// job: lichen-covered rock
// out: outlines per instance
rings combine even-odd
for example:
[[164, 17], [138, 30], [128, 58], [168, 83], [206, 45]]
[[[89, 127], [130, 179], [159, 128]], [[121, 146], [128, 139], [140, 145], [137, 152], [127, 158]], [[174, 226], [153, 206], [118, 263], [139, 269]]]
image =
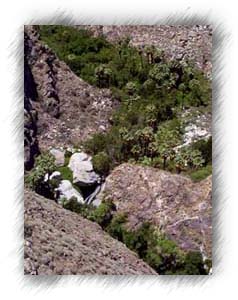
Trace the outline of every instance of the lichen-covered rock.
[[96, 184], [100, 179], [99, 175], [98, 175], [94, 172], [92, 163], [91, 158], [91, 157], [86, 154], [82, 152], [80, 153], [75, 153], [70, 157], [69, 166], [73, 173], [73, 182], [78, 185], [81, 186], [91, 186]]
[[115, 204], [118, 212], [126, 213], [128, 217], [128, 226], [132, 229], [136, 228], [146, 221], [151, 222], [163, 231], [180, 246], [183, 250], [201, 250], [207, 257], [211, 257], [211, 187], [212, 183], [211, 176], [204, 180], [198, 183], [193, 183], [189, 178], [153, 168], [129, 164], [122, 164], [114, 170], [107, 178], [105, 183], [104, 192], [99, 196], [102, 198], [112, 200]]
[[68, 210], [64, 209], [53, 201], [26, 190], [25, 193], [25, 212], [24, 235], [25, 240], [24, 245], [24, 270], [25, 274], [38, 275], [47, 275], [88, 274], [129, 275], [157, 275], [157, 273], [153, 270], [124, 245], [118, 241], [112, 238], [102, 230], [100, 226], [83, 218], [79, 215]]

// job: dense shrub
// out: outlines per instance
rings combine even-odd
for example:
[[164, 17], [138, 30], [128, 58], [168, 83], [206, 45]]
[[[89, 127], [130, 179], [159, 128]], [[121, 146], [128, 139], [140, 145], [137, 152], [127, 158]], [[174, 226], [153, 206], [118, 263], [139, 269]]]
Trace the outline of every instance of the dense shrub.
[[[146, 46], [143, 51], [130, 45], [130, 39], [126, 38], [114, 44], [109, 43], [104, 37], [93, 37], [89, 32], [68, 26], [51, 26], [40, 26], [41, 39], [47, 43], [71, 68], [75, 73], [91, 84], [96, 85], [100, 88], [110, 88], [116, 99], [120, 101], [120, 106], [115, 112], [112, 118], [112, 127], [107, 133], [95, 135], [85, 143], [85, 150], [94, 155], [100, 154], [101, 159], [108, 155], [111, 169], [121, 162], [132, 159], [136, 161], [151, 162], [153, 165], [153, 159], [159, 156], [163, 162], [161, 167], [167, 168], [175, 157], [173, 149], [178, 143], [182, 133], [181, 128], [174, 123], [178, 122], [176, 115], [178, 111], [193, 106], [209, 106], [211, 99], [211, 82], [189, 62], [166, 61], [163, 51], [152, 46]], [[204, 157], [206, 165], [210, 160], [209, 153], [209, 145], [197, 145], [194, 150], [199, 150]], [[161, 133], [161, 126], [167, 128]], [[152, 133], [150, 141], [148, 137], [148, 133]], [[166, 126], [169, 119], [172, 125]], [[106, 163], [101, 169], [107, 168]], [[101, 152], [106, 154], [102, 158]], [[124, 135], [120, 134], [124, 129]]]
[[51, 186], [50, 188], [49, 182], [44, 180], [46, 174], [50, 175], [52, 173], [56, 170], [55, 161], [55, 160], [54, 156], [49, 153], [45, 153], [40, 155], [35, 159], [35, 163], [34, 167], [26, 177], [25, 182], [29, 187], [38, 193], [45, 196], [49, 198], [53, 198], [53, 191]]
[[94, 211], [94, 206], [87, 204], [82, 204], [78, 202], [76, 197], [72, 197], [72, 198], [68, 200], [66, 199], [62, 201], [62, 205], [64, 208], [77, 213], [81, 215], [86, 218]]
[[108, 226], [112, 219], [113, 215], [113, 211], [115, 211], [115, 205], [110, 201], [106, 202], [103, 202], [88, 216], [89, 220], [93, 221], [99, 224], [102, 228], [106, 228]]
[[200, 151], [202, 156], [204, 160], [204, 164], [206, 165], [210, 163], [212, 163], [212, 137], [211, 137], [207, 140], [200, 140], [196, 142], [192, 145], [192, 149]]
[[212, 174], [212, 165], [208, 165], [200, 169], [189, 173], [189, 175], [193, 181], [197, 182], [202, 180], [206, 178], [207, 177]]
[[93, 164], [93, 169], [94, 167], [95, 172], [101, 175], [105, 175], [104, 176], [108, 175], [108, 173], [110, 169], [110, 158], [108, 154], [104, 152], [99, 152], [99, 153], [93, 156], [92, 160]]

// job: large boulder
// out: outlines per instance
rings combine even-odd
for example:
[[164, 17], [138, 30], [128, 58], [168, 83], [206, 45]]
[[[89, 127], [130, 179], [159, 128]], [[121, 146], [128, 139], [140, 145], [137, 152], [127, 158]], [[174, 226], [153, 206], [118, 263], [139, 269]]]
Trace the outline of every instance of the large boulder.
[[64, 198], [68, 200], [69, 200], [73, 197], [75, 197], [79, 203], [84, 203], [84, 199], [80, 193], [73, 187], [72, 183], [68, 180], [62, 180], [59, 185], [57, 189], [56, 190], [59, 194], [58, 198], [58, 202], [61, 203], [62, 199]]
[[201, 182], [193, 183], [189, 178], [153, 168], [130, 164], [122, 164], [113, 170], [113, 171], [107, 178], [105, 183], [104, 192], [100, 194], [101, 199], [113, 201], [116, 206], [118, 212], [125, 213], [128, 217], [128, 226], [133, 230], [145, 222], [149, 222], [153, 224], [168, 235], [172, 239], [184, 250], [200, 250], [206, 257], [211, 257], [211, 232], [212, 228], [211, 211], [211, 202], [212, 180], [211, 176]]
[[71, 156], [68, 167], [72, 170], [73, 174], [73, 183], [77, 184], [79, 186], [92, 186], [100, 182], [100, 176], [94, 172], [92, 163], [91, 158], [91, 157], [86, 154], [82, 152], [78, 153], [75, 153]]
[[24, 204], [25, 213], [24, 224], [24, 273], [32, 275], [68, 275], [72, 274], [91, 275], [99, 274], [103, 275], [157, 275], [157, 273], [124, 245], [106, 234], [98, 224], [91, 222], [77, 214], [63, 208], [53, 201], [45, 198], [33, 192], [26, 190], [24, 194], [25, 199]]

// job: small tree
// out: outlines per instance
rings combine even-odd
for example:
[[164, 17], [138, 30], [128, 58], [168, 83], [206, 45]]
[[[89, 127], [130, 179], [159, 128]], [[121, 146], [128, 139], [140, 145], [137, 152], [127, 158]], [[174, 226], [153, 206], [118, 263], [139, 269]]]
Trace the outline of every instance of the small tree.
[[182, 171], [184, 171], [189, 168], [196, 169], [203, 166], [203, 165], [205, 161], [202, 157], [201, 152], [198, 150], [193, 150], [192, 148], [188, 147], [184, 147], [180, 149], [179, 149], [176, 154], [175, 160], [177, 172], [179, 173]]
[[179, 134], [177, 130], [175, 129], [170, 129], [166, 124], [161, 126], [160, 126], [155, 138], [159, 155], [162, 157], [163, 161], [163, 168], [165, 171], [166, 167], [166, 163], [168, 159], [174, 159], [175, 153], [175, 152], [174, 148], [178, 145], [179, 141]]

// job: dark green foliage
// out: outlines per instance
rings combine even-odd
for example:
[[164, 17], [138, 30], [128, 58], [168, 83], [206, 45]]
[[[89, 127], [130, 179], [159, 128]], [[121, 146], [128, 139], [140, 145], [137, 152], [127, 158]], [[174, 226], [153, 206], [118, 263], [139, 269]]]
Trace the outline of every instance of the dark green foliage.
[[[121, 162], [131, 160], [151, 162], [153, 166], [153, 159], [159, 156], [163, 162], [161, 167], [167, 168], [171, 164], [174, 154], [172, 150], [182, 134], [181, 129], [176, 126], [176, 111], [193, 106], [209, 106], [211, 99], [211, 82], [190, 63], [182, 63], [178, 61], [166, 61], [163, 52], [153, 46], [147, 46], [143, 50], [132, 47], [128, 38], [120, 41], [116, 44], [111, 44], [103, 37], [92, 37], [89, 32], [66, 26], [42, 26], [40, 28], [41, 39], [45, 42], [56, 52], [58, 56], [68, 64], [74, 72], [88, 82], [101, 88], [110, 88], [116, 99], [120, 102], [120, 106], [113, 115], [111, 129], [106, 134], [96, 134], [85, 143], [85, 150], [94, 155], [103, 152], [108, 156], [111, 169]], [[166, 129], [168, 133], [162, 135], [165, 139], [161, 142], [162, 138], [158, 132], [163, 127], [163, 123], [167, 124], [168, 120], [175, 121], [173, 125]], [[199, 149], [206, 158], [206, 164], [209, 159], [206, 149]]]
[[89, 220], [93, 221], [99, 224], [102, 228], [106, 228], [109, 224], [111, 221], [113, 215], [113, 211], [115, 211], [115, 206], [112, 201], [111, 203], [110, 201], [108, 202], [103, 202], [88, 216]]
[[86, 218], [91, 214], [94, 209], [94, 206], [86, 204], [82, 204], [78, 202], [76, 197], [72, 197], [71, 199], [63, 201], [63, 203], [62, 204], [64, 208], [77, 213], [81, 215]]
[[205, 268], [203, 260], [202, 255], [200, 252], [190, 251], [192, 252], [188, 252], [185, 257], [183, 266], [183, 270], [181, 270], [181, 274], [190, 275], [207, 275], [207, 271]]
[[101, 175], [105, 175], [104, 176], [108, 175], [110, 168], [110, 159], [109, 155], [104, 152], [99, 152], [99, 153], [93, 156], [92, 160], [93, 164], [93, 169], [94, 167], [95, 172]]
[[190, 172], [189, 175], [193, 181], [197, 182], [202, 180], [206, 178], [207, 177], [212, 174], [212, 165], [208, 165], [204, 167], [203, 167], [200, 169], [193, 172]]
[[55, 160], [54, 156], [49, 153], [45, 153], [40, 155], [36, 158], [34, 167], [27, 176], [25, 180], [25, 183], [32, 189], [38, 193], [45, 196], [49, 198], [53, 198], [53, 191], [51, 186], [50, 186], [48, 181], [44, 181], [44, 178], [46, 174], [50, 175], [52, 173], [56, 170], [55, 161]]
[[211, 137], [207, 140], [200, 140], [196, 142], [192, 145], [192, 148], [195, 150], [199, 150], [201, 152], [202, 156], [205, 161], [205, 165], [212, 163], [212, 139]]

